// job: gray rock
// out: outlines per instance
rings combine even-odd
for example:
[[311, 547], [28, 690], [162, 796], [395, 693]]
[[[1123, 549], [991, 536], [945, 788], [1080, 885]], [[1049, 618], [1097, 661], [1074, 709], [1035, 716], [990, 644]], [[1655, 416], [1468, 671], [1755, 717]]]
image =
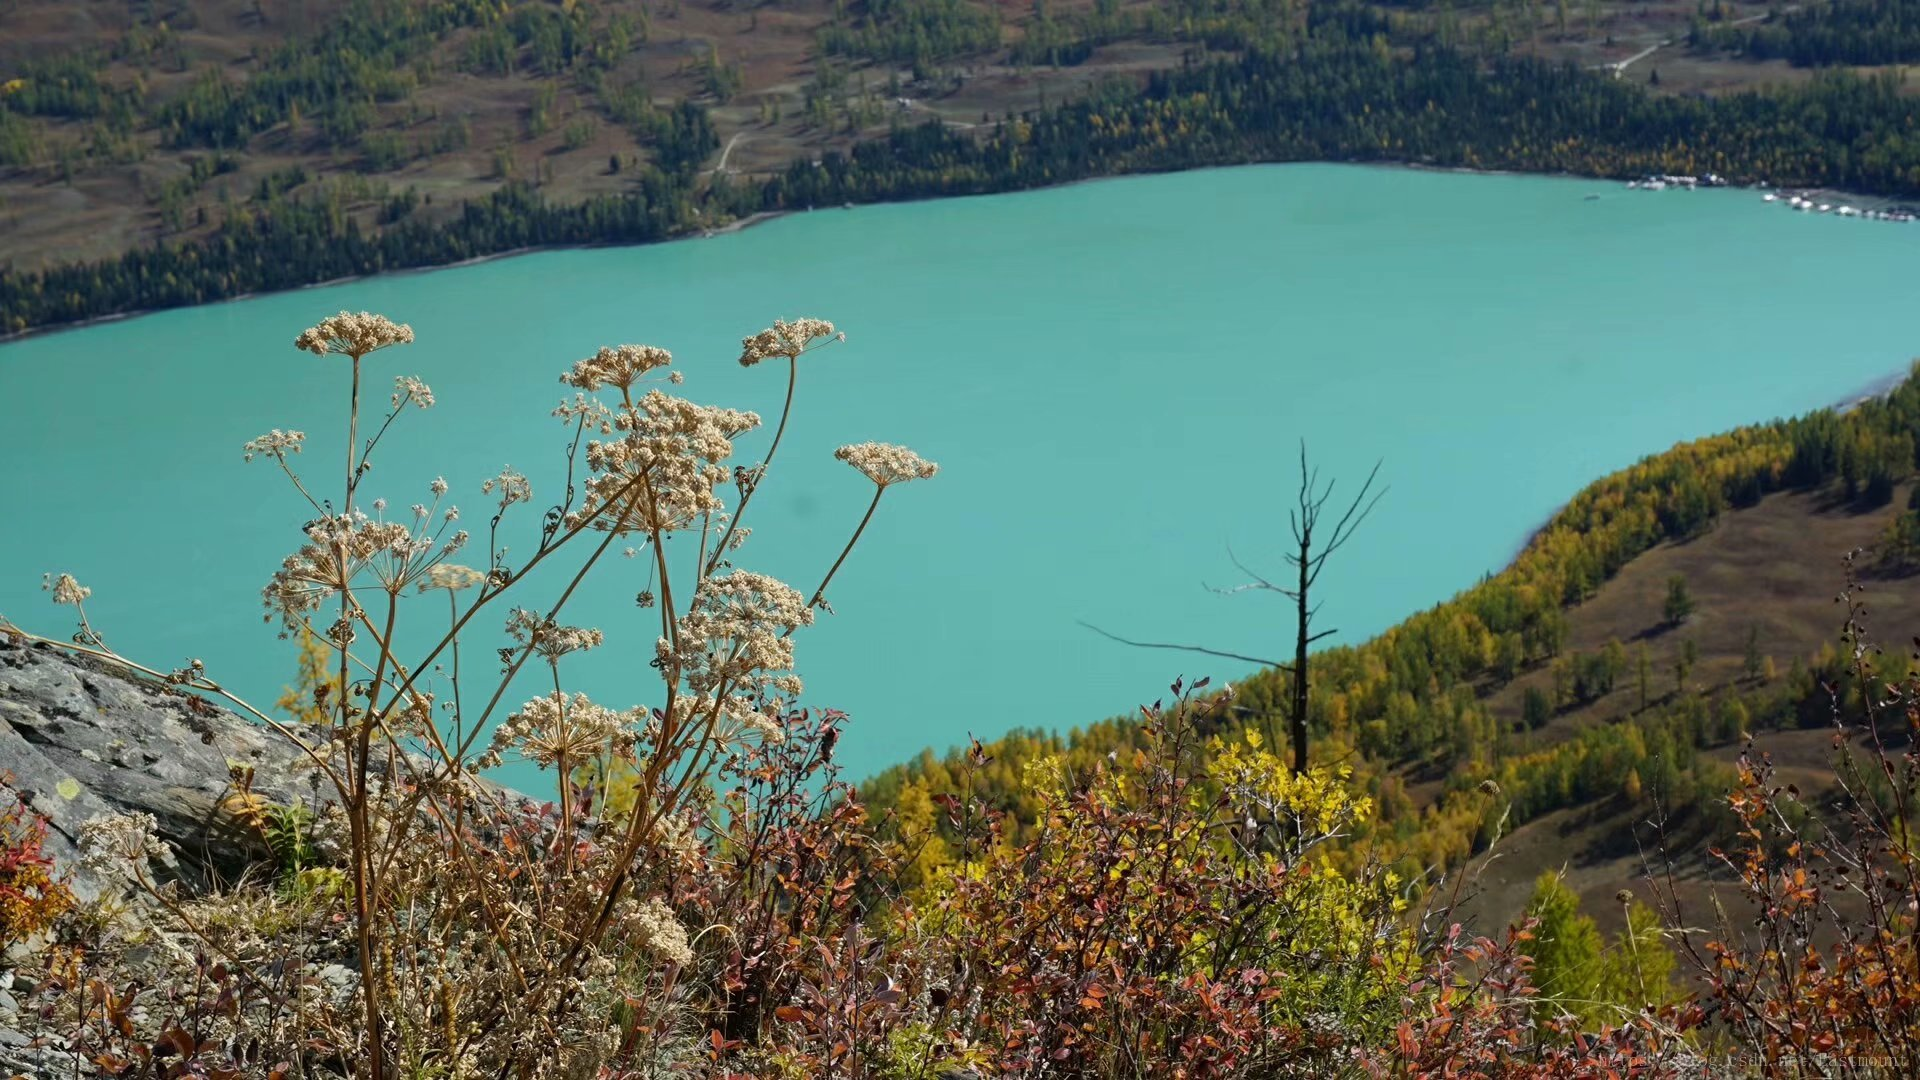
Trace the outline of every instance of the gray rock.
[[[155, 816], [158, 835], [173, 851], [173, 862], [156, 872], [196, 889], [232, 880], [273, 857], [257, 833], [221, 809], [221, 800], [233, 791], [230, 765], [253, 768], [252, 792], [278, 805], [318, 805], [307, 756], [279, 733], [156, 680], [136, 678], [115, 665], [49, 647], [14, 644], [0, 634], [0, 780], [49, 823], [47, 848], [83, 900], [120, 887], [90, 874], [78, 861], [80, 827], [92, 818], [113, 813], [144, 812]], [[487, 783], [505, 803], [525, 802], [525, 795]]]
[[0, 640], [0, 775], [25, 803], [48, 820], [47, 850], [59, 864], [72, 870], [74, 886], [83, 897], [97, 896], [103, 884], [77, 864], [80, 827], [93, 817], [118, 812], [146, 812], [156, 817], [158, 835], [176, 852], [177, 866], [167, 869], [195, 886], [232, 878], [271, 855], [256, 834], [220, 810], [220, 800], [231, 791], [230, 761], [254, 768], [253, 791], [279, 804], [292, 804], [306, 794], [294, 774], [302, 753], [273, 732], [158, 682], [132, 680], [105, 663], [42, 646], [17, 645]]

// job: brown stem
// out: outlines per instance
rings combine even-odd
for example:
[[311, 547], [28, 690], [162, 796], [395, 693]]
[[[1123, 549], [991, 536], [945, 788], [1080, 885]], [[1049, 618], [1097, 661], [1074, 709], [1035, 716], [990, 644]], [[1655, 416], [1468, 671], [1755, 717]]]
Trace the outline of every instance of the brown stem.
[[797, 356], [789, 356], [789, 376], [783, 409], [773, 440], [762, 462], [751, 474], [751, 485], [742, 495], [741, 501], [719, 543], [713, 551], [711, 560], [705, 565], [704, 574], [711, 575], [728, 550], [728, 543], [737, 529], [754, 494], [758, 489], [780, 444], [790, 414], [797, 377]]
[[[813, 594], [808, 603], [808, 608], [812, 609], [824, 600], [824, 591], [848, 556], [870, 521], [885, 490], [886, 484], [876, 485], [876, 492], [869, 506], [848, 542]], [[784, 636], [791, 636], [793, 631], [789, 629]]]

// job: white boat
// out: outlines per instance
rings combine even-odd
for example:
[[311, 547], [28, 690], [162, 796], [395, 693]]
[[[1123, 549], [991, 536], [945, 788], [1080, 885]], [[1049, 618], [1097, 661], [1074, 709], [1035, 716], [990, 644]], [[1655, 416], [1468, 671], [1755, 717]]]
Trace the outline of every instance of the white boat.
[[1763, 194], [1763, 201], [1768, 202], [1772, 202], [1777, 201], [1777, 196], [1772, 193]]
[[1828, 213], [1832, 209], [1831, 204], [1820, 204], [1817, 208], [1820, 213]]

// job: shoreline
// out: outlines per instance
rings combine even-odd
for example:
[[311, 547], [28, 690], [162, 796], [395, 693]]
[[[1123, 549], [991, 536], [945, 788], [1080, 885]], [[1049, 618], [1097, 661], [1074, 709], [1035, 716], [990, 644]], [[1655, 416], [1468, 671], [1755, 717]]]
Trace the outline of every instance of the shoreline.
[[[1906, 367], [1873, 380], [1860, 389], [1846, 394], [1839, 400], [1828, 405], [1811, 408], [1798, 415], [1805, 415], [1829, 409], [1837, 415], [1844, 415], [1871, 401], [1884, 399], [1909, 378], [1916, 368], [1920, 368], [1920, 359], [1915, 359]], [[1529, 530], [1498, 570], [1489, 572], [1496, 574], [1510, 568], [1537, 540], [1545, 531], [1571, 504], [1571, 498], [1557, 506], [1537, 525]], [[1674, 449], [1670, 446], [1662, 450], [1653, 451], [1643, 456], [1640, 460], [1658, 456]], [[1601, 473], [1601, 479], [1613, 473]]]
[[31, 338], [47, 336], [173, 311], [210, 307], [382, 278], [406, 276], [451, 270], [524, 256], [551, 252], [653, 246], [708, 238], [733, 233], [794, 213], [790, 210], [756, 212], [715, 228], [686, 232], [659, 240], [634, 243], [615, 242], [535, 245], [475, 256], [454, 262], [383, 270], [368, 274], [352, 275], [275, 290], [245, 293], [197, 303], [113, 313], [76, 321], [59, 323], [0, 335], [0, 347]]
[[[251, 292], [196, 303], [112, 313], [75, 321], [40, 326], [0, 335], [0, 347], [33, 337], [87, 328], [173, 310], [210, 306], [385, 277], [455, 269], [526, 255], [558, 251], [651, 246], [732, 234], [779, 218], [816, 209], [759, 211], [715, 228], [690, 228], [677, 234], [650, 241], [535, 245], [495, 252], [453, 262], [384, 270], [273, 290]], [[848, 204], [840, 208], [900, 205], [956, 199], [1070, 189], [1075, 186], [1144, 177], [1258, 166], [1324, 165], [1474, 176], [1555, 179], [1613, 184], [1625, 183], [1622, 179], [1567, 172], [1535, 172], [1442, 165], [1414, 161], [1313, 159], [1292, 161], [1246, 161], [1182, 169], [1144, 170], [1078, 178], [1039, 186], [988, 192], [969, 192]], [[1824, 188], [1795, 189], [1864, 203], [1891, 202], [1892, 198]], [[1728, 185], [1721, 190], [1759, 193], [1789, 190], [1778, 186]]]

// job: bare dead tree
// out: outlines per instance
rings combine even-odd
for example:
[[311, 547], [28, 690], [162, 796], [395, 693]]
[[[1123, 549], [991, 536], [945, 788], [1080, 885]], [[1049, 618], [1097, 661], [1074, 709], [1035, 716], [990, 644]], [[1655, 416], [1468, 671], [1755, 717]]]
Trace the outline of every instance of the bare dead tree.
[[1300, 484], [1295, 508], [1288, 511], [1294, 546], [1284, 559], [1294, 572], [1292, 584], [1283, 585], [1267, 579], [1244, 564], [1229, 547], [1229, 559], [1250, 581], [1227, 588], [1208, 588], [1224, 596], [1250, 591], [1265, 591], [1279, 594], [1294, 603], [1297, 621], [1293, 662], [1288, 663], [1196, 645], [1129, 640], [1082, 621], [1081, 625], [1114, 641], [1136, 647], [1178, 650], [1266, 665], [1288, 673], [1292, 684], [1292, 699], [1288, 713], [1289, 735], [1293, 750], [1293, 771], [1305, 772], [1308, 760], [1309, 649], [1314, 643], [1337, 633], [1337, 628], [1315, 631], [1311, 625], [1320, 606], [1309, 598], [1329, 558], [1349, 541], [1386, 492], [1386, 488], [1374, 489], [1380, 467], [1377, 461], [1358, 491], [1328, 531], [1319, 531], [1337, 483], [1331, 478], [1322, 483], [1319, 470], [1310, 466], [1304, 440], [1300, 449]]

